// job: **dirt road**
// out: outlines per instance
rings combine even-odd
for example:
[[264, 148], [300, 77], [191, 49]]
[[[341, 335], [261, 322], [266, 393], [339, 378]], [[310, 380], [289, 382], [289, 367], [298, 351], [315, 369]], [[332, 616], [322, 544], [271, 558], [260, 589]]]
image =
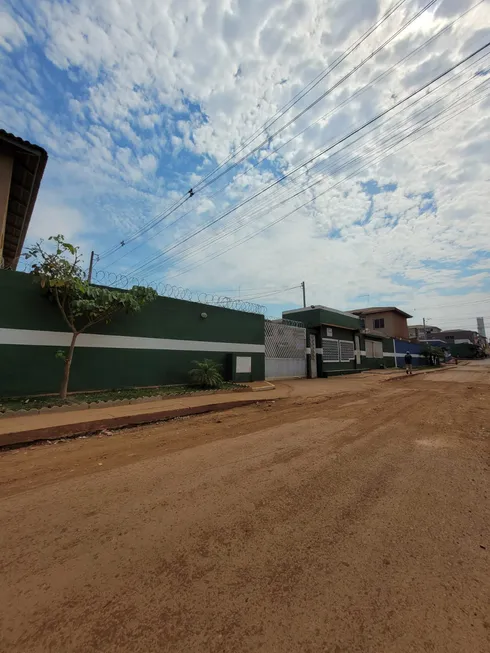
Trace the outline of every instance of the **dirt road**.
[[[273, 403], [119, 432], [111, 437], [91, 438], [0, 453], [0, 501], [1, 613], [0, 650], [12, 653], [50, 652], [75, 653], [232, 652], [297, 653], [486, 653], [490, 648], [490, 506], [489, 502], [490, 366], [475, 364], [459, 369], [388, 383], [383, 376], [328, 380], [334, 393], [310, 396], [305, 381], [293, 384], [290, 398]], [[323, 379], [316, 388], [328, 387]]]

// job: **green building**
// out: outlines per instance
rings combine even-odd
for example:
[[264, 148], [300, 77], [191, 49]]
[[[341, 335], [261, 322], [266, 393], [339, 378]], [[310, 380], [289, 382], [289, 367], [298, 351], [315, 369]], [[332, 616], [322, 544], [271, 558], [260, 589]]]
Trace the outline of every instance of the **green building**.
[[308, 376], [312, 378], [353, 373], [373, 369], [395, 366], [394, 345], [392, 339], [373, 333], [368, 334], [363, 331], [361, 319], [356, 315], [319, 305], [306, 308], [287, 311], [283, 312], [283, 317], [303, 324], [307, 331], [307, 346]]

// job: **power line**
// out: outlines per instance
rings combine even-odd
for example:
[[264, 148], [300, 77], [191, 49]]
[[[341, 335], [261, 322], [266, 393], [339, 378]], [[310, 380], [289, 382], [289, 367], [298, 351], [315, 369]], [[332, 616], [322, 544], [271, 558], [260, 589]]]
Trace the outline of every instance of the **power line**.
[[[349, 175], [345, 178], [334, 184], [327, 189], [323, 192], [313, 198], [301, 206], [295, 209], [290, 213], [285, 216], [283, 216], [276, 221], [268, 225], [258, 232], [257, 231], [255, 235], [264, 231], [275, 224], [281, 221], [307, 204], [316, 199], [322, 195], [329, 190], [331, 190], [339, 185], [348, 179], [352, 178], [354, 176], [366, 166], [361, 166], [361, 168], [357, 169], [353, 174]], [[174, 276], [178, 276], [197, 267], [206, 262], [206, 260], [204, 260], [197, 265], [187, 268], [183, 271], [169, 278], [174, 278]], [[224, 234], [215, 239], [218, 240], [233, 233], [238, 230], [240, 226], [229, 232]], [[227, 251], [243, 243], [251, 238], [245, 238], [226, 250]], [[347, 166], [345, 164], [335, 171], [338, 172], [343, 168]], [[386, 156], [390, 154], [393, 146], [387, 149], [388, 153]], [[209, 260], [212, 260], [222, 254], [217, 254], [219, 255], [212, 256]], [[420, 131], [425, 125], [422, 125], [422, 127], [415, 131]], [[320, 182], [316, 182], [310, 186], [318, 184]], [[408, 136], [412, 135], [417, 132], [414, 132]], [[348, 166], [349, 164], [352, 162], [348, 162]]]
[[285, 125], [280, 128], [243, 157], [236, 162], [226, 171], [213, 178], [207, 185], [215, 181], [248, 158], [263, 147], [267, 145], [280, 133], [286, 129], [304, 115], [348, 79], [364, 65], [373, 58], [428, 9], [434, 5], [438, 0], [430, 0], [427, 5], [423, 8], [404, 25], [400, 28], [380, 46], [370, 53], [370, 55], [363, 60], [348, 73], [326, 91], [323, 93], [305, 108], [288, 121]]
[[[374, 84], [394, 70], [402, 63], [416, 54], [447, 31], [458, 21], [482, 4], [486, 0], [479, 0], [476, 4], [472, 6], [465, 11], [414, 50], [403, 57], [389, 68], [352, 94], [337, 106], [327, 112], [273, 150], [269, 151], [264, 157], [255, 161], [252, 165], [241, 172], [233, 178], [233, 182], [260, 165], [304, 133], [313, 126], [327, 117], [363, 93]], [[166, 229], [173, 226], [178, 222], [192, 213], [195, 209], [191, 208], [171, 223], [166, 224], [153, 235], [153, 237], [161, 233]], [[146, 245], [146, 241], [144, 241], [130, 250], [125, 250], [122, 255], [112, 262], [113, 265], [143, 246]], [[228, 182], [209, 196], [204, 196], [204, 199], [212, 200], [223, 192], [229, 184]]]
[[[279, 118], [275, 118], [273, 122], [263, 128], [259, 134], [255, 136], [224, 162], [217, 167], [215, 171], [209, 174], [169, 208], [126, 239], [122, 240], [120, 244], [101, 254], [101, 258], [104, 258], [150, 230], [176, 210], [196, 194], [196, 191], [200, 191], [233, 169], [270, 141], [308, 111], [337, 87], [386, 46], [390, 42], [427, 10], [433, 6], [438, 0], [430, 0], [427, 5], [423, 8], [381, 46], [377, 48], [374, 52], [333, 87], [324, 93], [287, 123], [237, 162], [233, 163], [227, 170], [210, 180], [208, 178], [239, 153], [259, 135], [267, 130]], [[329, 67], [321, 79], [316, 82], [312, 87], [287, 107], [285, 113], [316, 86], [321, 80], [341, 63], [355, 50], [382, 24], [407, 0], [401, 0], [390, 11], [371, 28], [350, 48]]]
[[[253, 238], [268, 229], [289, 217], [296, 212], [347, 180], [358, 174], [364, 168], [369, 164], [362, 166], [352, 173], [332, 186], [323, 191], [292, 211], [267, 225], [250, 236], [236, 243], [230, 247], [203, 261], [180, 272], [169, 278], [174, 278], [190, 271], [209, 261], [213, 260], [218, 257]], [[394, 146], [392, 146], [384, 156], [369, 162], [370, 165], [378, 163], [391, 154]], [[444, 124], [461, 113], [469, 107], [465, 107], [463, 110], [452, 116], [447, 120], [443, 121], [438, 127]], [[401, 139], [399, 143], [395, 143], [395, 146], [409, 137], [413, 135], [413, 133]], [[414, 133], [422, 130], [424, 126], [420, 127]], [[425, 134], [420, 134], [415, 140], [417, 140]], [[434, 130], [432, 127], [427, 133]], [[403, 149], [404, 146], [398, 149]]]
[[323, 149], [312, 157], [264, 188], [243, 201], [223, 214], [173, 245], [150, 259], [145, 263], [136, 268], [135, 271], [143, 269], [177, 247], [204, 231], [246, 204], [255, 199], [281, 182], [290, 177], [306, 165], [317, 159], [321, 156], [330, 151], [367, 127], [379, 120], [447, 75], [460, 66], [473, 58], [488, 47], [490, 43], [480, 48], [428, 82], [421, 87], [365, 123], [331, 145]]
[[[238, 151], [229, 156], [227, 160], [222, 164], [213, 172], [207, 175], [202, 181], [206, 181], [209, 177], [231, 160], [257, 138], [274, 124], [277, 120], [302, 99], [349, 56], [380, 26], [400, 7], [404, 4], [406, 0], [401, 0], [391, 9], [376, 23], [370, 28], [351, 46], [329, 66], [325, 69], [302, 91], [298, 92], [286, 105], [274, 115], [271, 121], [267, 120], [263, 127], [255, 132]], [[307, 91], [305, 89], [311, 86]]]
[[[230, 235], [230, 234], [235, 232], [243, 226], [244, 222], [244, 220], [242, 220], [242, 224], [239, 224], [238, 227], [232, 230], [227, 232], [223, 232], [220, 236], [216, 237], [216, 241], [221, 239], [222, 238]], [[332, 173], [333, 174], [337, 174], [341, 170], [346, 167], [346, 165], [342, 165], [341, 167], [335, 169]], [[199, 251], [202, 251], [202, 249], [207, 247], [206, 243], [205, 242], [203, 247], [203, 245], [200, 246]], [[349, 165], [356, 161], [356, 159], [353, 159], [349, 161], [348, 160], [347, 165]], [[432, 120], [445, 112], [443, 111], [442, 111], [431, 119]], [[315, 182], [315, 183], [304, 189], [302, 190], [306, 190], [319, 182]], [[253, 216], [258, 211], [254, 211], [249, 217]], [[178, 255], [172, 255], [170, 259], [175, 258]], [[281, 203], [274, 205], [277, 206], [280, 204], [282, 204], [285, 202], [279, 202]], [[363, 157], [357, 157], [357, 160], [359, 160]], [[188, 256], [192, 256], [193, 254], [192, 253]], [[178, 254], [180, 255], [183, 253], [181, 252]], [[211, 241], [207, 241], [212, 243], [212, 238]], [[169, 259], [167, 259], [167, 263], [168, 261]], [[450, 108], [454, 108], [454, 105], [453, 107]], [[422, 110], [425, 111], [426, 109]], [[298, 195], [299, 193], [295, 194]], [[417, 203], [420, 204], [420, 202]], [[440, 207], [440, 202], [439, 205]], [[186, 251], [185, 249], [184, 252]], [[197, 249], [196, 252], [197, 254]]]
[[283, 175], [267, 186], [227, 211], [217, 218], [159, 254], [155, 255], [150, 260], [136, 268], [134, 272], [138, 271], [160, 258], [170, 251], [197, 235], [251, 201], [290, 177], [299, 170], [309, 163], [313, 162], [321, 156], [327, 153], [364, 129], [379, 120], [410, 99], [429, 87], [464, 63], [470, 60], [482, 51], [489, 47], [489, 42], [456, 64], [421, 87], [365, 123], [352, 131], [334, 143], [313, 156], [305, 162], [297, 166], [291, 171]]
[[[431, 310], [436, 308], [455, 307], [454, 302], [450, 304], [437, 305], [433, 305], [422, 307], [417, 307], [410, 310], [416, 311], [427, 310]], [[471, 302], [459, 303], [458, 306], [472, 305], [481, 303], [490, 302], [490, 298], [484, 299], [472, 301]]]
[[[245, 301], [249, 301], [257, 299], [261, 299], [263, 298], [281, 294], [285, 292], [301, 288], [301, 285], [297, 285], [292, 287], [284, 288], [269, 292], [253, 296], [241, 297], [236, 297], [236, 299], [240, 299]], [[235, 299], [234, 296], [230, 298]]]

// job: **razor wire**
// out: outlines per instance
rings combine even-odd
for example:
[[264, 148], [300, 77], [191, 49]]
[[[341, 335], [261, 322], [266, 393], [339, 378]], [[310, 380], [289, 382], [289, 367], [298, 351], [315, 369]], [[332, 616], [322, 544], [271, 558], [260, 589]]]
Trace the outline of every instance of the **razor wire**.
[[[266, 306], [257, 303], [202, 291], [194, 291], [184, 287], [168, 284], [164, 282], [156, 283], [149, 283], [144, 279], [138, 277], [102, 270], [94, 270], [91, 283], [116, 289], [127, 290], [135, 286], [153, 288], [159, 296], [209, 305], [256, 314], [266, 314]], [[32, 264], [22, 259], [17, 265], [0, 266], [0, 270], [13, 271], [24, 273], [32, 273]]]
[[113, 288], [128, 289], [134, 286], [149, 287], [153, 288], [160, 296], [175, 299], [188, 301], [225, 308], [258, 314], [265, 314], [266, 306], [247, 301], [202, 291], [195, 291], [184, 287], [173, 285], [163, 282], [149, 282], [138, 277], [102, 270], [94, 270], [92, 278], [92, 282], [98, 285], [102, 285]]

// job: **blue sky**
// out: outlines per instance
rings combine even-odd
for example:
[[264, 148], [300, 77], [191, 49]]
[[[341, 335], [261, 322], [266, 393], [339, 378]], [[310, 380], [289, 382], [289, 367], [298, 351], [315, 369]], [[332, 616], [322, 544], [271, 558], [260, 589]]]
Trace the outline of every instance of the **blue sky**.
[[[306, 280], [309, 302], [346, 309], [365, 304], [395, 304], [414, 314], [416, 322], [424, 316], [448, 326], [472, 326], [477, 314], [490, 318], [489, 236], [490, 108], [488, 81], [489, 50], [416, 98], [308, 165], [306, 161], [490, 40], [488, 1], [462, 16], [475, 2], [442, 0], [408, 24], [426, 2], [407, 2], [380, 25], [369, 38], [257, 139], [248, 143], [275, 114], [332, 63], [395, 4], [386, 0], [369, 0], [353, 13], [349, 0], [318, 3], [314, 0], [56, 0], [41, 2], [0, 0], [0, 79], [0, 127], [46, 147], [50, 156], [29, 236], [33, 240], [60, 232], [82, 247], [87, 259], [92, 249], [102, 256], [96, 267], [105, 274], [122, 274], [159, 283], [245, 298], [265, 305], [272, 316], [301, 302], [300, 282]], [[238, 149], [245, 160], [169, 213], [185, 194]], [[300, 112], [327, 90], [327, 96], [299, 117]], [[371, 53], [399, 30], [400, 34], [369, 59]], [[283, 174], [294, 172], [287, 180], [263, 191]], [[153, 228], [144, 227], [158, 216]]]

